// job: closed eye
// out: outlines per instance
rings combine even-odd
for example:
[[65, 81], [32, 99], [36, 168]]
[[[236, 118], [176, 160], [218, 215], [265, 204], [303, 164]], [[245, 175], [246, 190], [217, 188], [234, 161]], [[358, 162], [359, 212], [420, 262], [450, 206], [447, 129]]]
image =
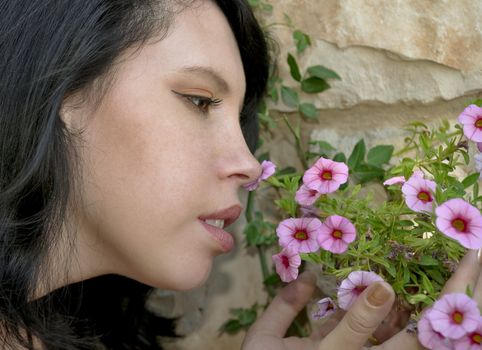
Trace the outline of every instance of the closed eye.
[[215, 99], [203, 96], [184, 94], [175, 91], [171, 91], [173, 92], [177, 95], [185, 99], [198, 109], [201, 113], [205, 114], [209, 113], [209, 109], [214, 106], [216, 106], [222, 103], [223, 99]]

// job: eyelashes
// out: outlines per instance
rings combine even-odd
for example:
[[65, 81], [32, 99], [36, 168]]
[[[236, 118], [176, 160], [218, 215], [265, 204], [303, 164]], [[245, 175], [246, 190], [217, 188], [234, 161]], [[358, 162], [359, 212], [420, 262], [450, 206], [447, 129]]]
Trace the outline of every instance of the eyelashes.
[[203, 96], [184, 94], [172, 90], [172, 92], [186, 100], [189, 103], [195, 108], [199, 111], [204, 114], [208, 114], [211, 107], [214, 107], [219, 105], [224, 101], [221, 99], [215, 99]]

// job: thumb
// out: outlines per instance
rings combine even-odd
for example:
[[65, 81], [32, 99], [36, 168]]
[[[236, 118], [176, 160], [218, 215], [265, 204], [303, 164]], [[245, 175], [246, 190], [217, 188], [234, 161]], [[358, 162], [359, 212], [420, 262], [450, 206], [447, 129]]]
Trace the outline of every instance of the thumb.
[[357, 350], [361, 349], [368, 339], [377, 328], [382, 321], [387, 317], [392, 307], [395, 297], [393, 290], [390, 285], [385, 282], [378, 282], [371, 285], [363, 292], [338, 325], [321, 343], [320, 350], [329, 349]]

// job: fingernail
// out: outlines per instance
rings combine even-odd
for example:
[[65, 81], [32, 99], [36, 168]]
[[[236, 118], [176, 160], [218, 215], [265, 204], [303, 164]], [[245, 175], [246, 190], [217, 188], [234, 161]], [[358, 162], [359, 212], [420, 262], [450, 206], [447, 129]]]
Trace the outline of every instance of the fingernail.
[[381, 306], [387, 302], [391, 295], [391, 291], [388, 288], [384, 283], [377, 283], [369, 292], [368, 297], [367, 295], [367, 300], [369, 304], [375, 307], [377, 307]]
[[482, 248], [480, 248], [479, 250], [478, 248], [477, 255], [477, 259], [480, 265], [481, 263], [482, 265]]

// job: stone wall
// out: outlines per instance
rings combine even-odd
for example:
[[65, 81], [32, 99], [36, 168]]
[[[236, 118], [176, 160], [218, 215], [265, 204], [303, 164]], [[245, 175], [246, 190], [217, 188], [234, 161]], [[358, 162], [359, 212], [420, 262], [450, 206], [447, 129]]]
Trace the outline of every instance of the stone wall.
[[[403, 126], [407, 121], [416, 119], [434, 123], [442, 119], [454, 120], [469, 100], [482, 97], [482, 32], [479, 15], [482, 11], [482, 2], [474, 0], [273, 0], [274, 10], [272, 15], [264, 17], [267, 23], [284, 21], [284, 13], [289, 14], [294, 26], [311, 35], [312, 45], [300, 58], [301, 67], [320, 64], [335, 70], [343, 80], [332, 82], [332, 88], [312, 100], [320, 111], [320, 123], [304, 123], [302, 129], [305, 138], [324, 139], [348, 154], [360, 138], [365, 138], [368, 146], [384, 143], [402, 144]], [[176, 340], [166, 339], [161, 340], [166, 349], [207, 349], [212, 350], [239, 349], [243, 336], [219, 336], [218, 329], [227, 316], [231, 307], [250, 307], [255, 301], [264, 302], [257, 257], [244, 249], [241, 233], [242, 223], [236, 225], [238, 248], [233, 254], [220, 258], [207, 285], [200, 290], [181, 295], [158, 295], [159, 300], [172, 300], [162, 312], [179, 317], [178, 332], [186, 338]], [[268, 146], [273, 160], [281, 166], [296, 163], [291, 136], [282, 126], [271, 139]], [[279, 25], [270, 27], [273, 35], [280, 43], [280, 71], [285, 84], [295, 86], [289, 75], [285, 62], [287, 51], [295, 52], [289, 27]], [[286, 112], [291, 119], [297, 117], [283, 106], [276, 106], [282, 112]]]

